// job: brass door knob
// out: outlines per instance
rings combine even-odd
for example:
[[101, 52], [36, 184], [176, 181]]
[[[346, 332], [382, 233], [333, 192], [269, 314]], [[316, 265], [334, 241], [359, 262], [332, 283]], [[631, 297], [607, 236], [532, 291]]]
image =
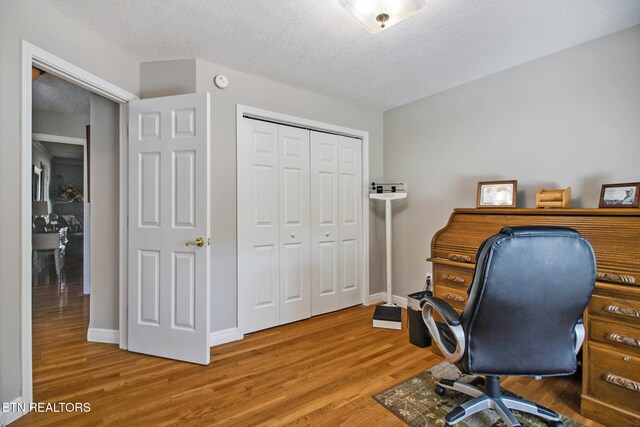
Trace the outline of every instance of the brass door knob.
[[185, 243], [185, 246], [192, 246], [203, 247], [205, 243], [203, 238], [202, 237], [198, 237], [195, 241]]

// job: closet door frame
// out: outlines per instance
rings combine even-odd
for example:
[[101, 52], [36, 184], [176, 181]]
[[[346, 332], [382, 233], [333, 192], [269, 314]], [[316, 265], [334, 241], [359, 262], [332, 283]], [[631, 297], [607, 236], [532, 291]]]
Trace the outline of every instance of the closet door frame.
[[[237, 183], [243, 179], [237, 172], [243, 169], [242, 165], [248, 160], [243, 155], [244, 151], [241, 147], [243, 131], [243, 118], [250, 118], [268, 121], [278, 124], [304, 128], [317, 131], [337, 134], [360, 139], [362, 143], [361, 161], [362, 169], [361, 185], [362, 191], [361, 229], [362, 243], [362, 263], [361, 267], [362, 287], [361, 301], [363, 305], [369, 305], [369, 202], [368, 198], [369, 174], [369, 133], [365, 131], [343, 127], [257, 108], [238, 104], [236, 122], [237, 126], [236, 133], [236, 141], [237, 163], [236, 167]], [[246, 231], [242, 229], [241, 215], [244, 210], [244, 196], [237, 192], [237, 210], [236, 214], [237, 226], [237, 241], [236, 266], [239, 267], [240, 252], [247, 238]], [[243, 284], [239, 279], [242, 275], [237, 269], [237, 305], [238, 337], [243, 338], [245, 331], [245, 320], [243, 315], [241, 302], [239, 297], [244, 294], [243, 289]]]

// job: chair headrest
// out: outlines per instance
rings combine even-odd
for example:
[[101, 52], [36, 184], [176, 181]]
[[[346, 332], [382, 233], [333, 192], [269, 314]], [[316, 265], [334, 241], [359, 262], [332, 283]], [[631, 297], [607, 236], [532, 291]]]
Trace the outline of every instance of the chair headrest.
[[555, 235], [574, 236], [581, 236], [578, 232], [572, 228], [556, 226], [508, 226], [501, 229], [500, 233], [512, 236], [531, 236], [551, 233]]

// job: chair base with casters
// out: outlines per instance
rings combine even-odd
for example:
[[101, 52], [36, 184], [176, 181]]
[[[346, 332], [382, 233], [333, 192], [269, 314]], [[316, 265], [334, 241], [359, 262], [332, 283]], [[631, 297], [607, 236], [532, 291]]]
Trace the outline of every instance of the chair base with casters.
[[551, 427], [563, 427], [558, 414], [550, 409], [514, 396], [502, 395], [499, 377], [495, 376], [485, 376], [485, 390], [469, 384], [443, 379], [438, 382], [435, 391], [438, 395], [445, 395], [447, 388], [474, 397], [472, 399], [455, 408], [445, 416], [446, 426], [452, 426], [472, 415], [487, 409], [492, 409], [497, 413], [507, 426], [521, 426], [520, 422], [516, 419], [511, 410], [515, 410], [532, 414], [547, 420]]

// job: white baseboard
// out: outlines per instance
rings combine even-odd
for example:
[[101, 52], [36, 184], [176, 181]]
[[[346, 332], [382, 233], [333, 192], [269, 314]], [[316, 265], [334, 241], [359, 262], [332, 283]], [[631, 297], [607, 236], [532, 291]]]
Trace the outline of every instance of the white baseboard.
[[369, 295], [368, 302], [367, 306], [368, 305], [377, 304], [385, 301], [385, 297], [386, 293], [382, 292], [378, 293]]
[[400, 297], [396, 295], [394, 295], [393, 298], [393, 300], [396, 305], [406, 309], [407, 307], [407, 298], [405, 297]]
[[102, 329], [96, 328], [89, 328], [87, 334], [87, 341], [92, 342], [104, 343], [113, 344], [119, 344], [119, 331], [117, 330]]
[[230, 328], [225, 330], [210, 332], [209, 339], [209, 346], [211, 347], [239, 340], [244, 337], [238, 334], [238, 328]]
[[[113, 330], [93, 328], [89, 328], [87, 335], [87, 340], [91, 342], [107, 343], [112, 344], [119, 344], [119, 331]], [[238, 334], [237, 327], [224, 330], [211, 332], [209, 336], [209, 346], [221, 345], [222, 344], [243, 339]]]
[[[0, 408], [0, 427], [4, 427], [11, 423], [15, 421], [27, 413], [27, 412], [18, 411], [6, 412], [2, 412]], [[19, 404], [23, 402], [22, 397], [19, 397], [11, 401], [11, 406]]]
[[[387, 293], [383, 292], [378, 293], [369, 295], [368, 301], [368, 305], [377, 304], [383, 302], [385, 302], [386, 294]], [[396, 295], [393, 295], [393, 303], [403, 308], [407, 308], [407, 299], [403, 297], [400, 297]]]

